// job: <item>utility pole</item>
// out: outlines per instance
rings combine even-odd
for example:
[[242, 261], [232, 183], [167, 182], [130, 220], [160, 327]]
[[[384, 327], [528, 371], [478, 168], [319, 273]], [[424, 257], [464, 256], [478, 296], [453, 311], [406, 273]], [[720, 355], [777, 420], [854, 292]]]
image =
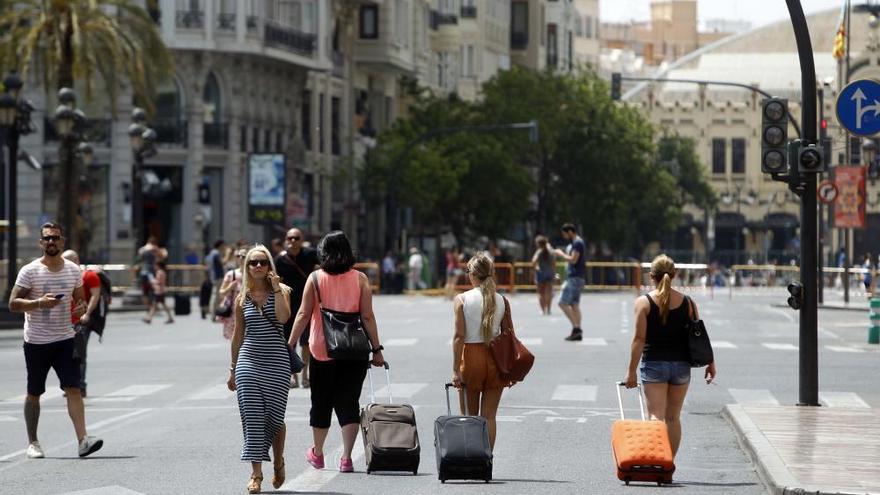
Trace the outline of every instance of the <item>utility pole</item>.
[[[800, 181], [801, 189], [801, 258], [800, 262], [801, 280], [803, 287], [803, 299], [800, 309], [799, 336], [799, 396], [798, 405], [807, 406], [818, 406], [818, 345], [817, 254], [818, 245], [817, 230], [817, 173], [801, 172], [796, 175], [792, 174], [791, 181]], [[802, 143], [804, 147], [815, 146], [817, 142], [817, 92], [815, 67], [809, 29], [800, 0], [786, 0], [796, 40], [801, 71], [802, 121]], [[803, 159], [798, 165], [802, 167]]]

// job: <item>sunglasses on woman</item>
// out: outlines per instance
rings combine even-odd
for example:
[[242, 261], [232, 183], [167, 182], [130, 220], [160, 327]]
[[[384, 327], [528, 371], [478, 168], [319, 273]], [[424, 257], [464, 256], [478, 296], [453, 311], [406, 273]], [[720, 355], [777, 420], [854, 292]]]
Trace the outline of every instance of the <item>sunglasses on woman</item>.
[[248, 262], [249, 266], [253, 267], [262, 266], [269, 266], [269, 260], [267, 259], [253, 259]]

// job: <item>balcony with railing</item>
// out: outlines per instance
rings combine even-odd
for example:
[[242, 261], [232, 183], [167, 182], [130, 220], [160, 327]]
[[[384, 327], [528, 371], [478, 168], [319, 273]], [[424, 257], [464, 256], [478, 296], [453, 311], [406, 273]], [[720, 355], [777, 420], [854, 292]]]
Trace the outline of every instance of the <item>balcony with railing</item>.
[[157, 140], [158, 144], [186, 147], [188, 146], [188, 125], [187, 121], [179, 120], [164, 119], [151, 122], [150, 126], [157, 134]]
[[188, 29], [200, 29], [204, 27], [204, 11], [193, 9], [191, 10], [178, 10], [176, 13], [176, 27]]
[[217, 26], [218, 30], [223, 31], [235, 31], [236, 18], [236, 14], [234, 12], [230, 13], [222, 12], [217, 15]]
[[521, 32], [511, 31], [510, 35], [511, 43], [511, 50], [523, 50], [527, 49], [529, 40], [527, 32]]
[[271, 46], [280, 48], [307, 56], [312, 56], [316, 48], [317, 38], [316, 34], [307, 33], [270, 21], [266, 21], [264, 29], [264, 42], [266, 46]]
[[441, 13], [437, 11], [431, 10], [431, 28], [434, 30], [438, 30], [441, 26], [448, 25], [456, 25], [458, 22], [458, 18], [455, 14], [447, 13]]
[[205, 123], [203, 126], [203, 142], [205, 147], [210, 147], [228, 149], [228, 134], [229, 127], [228, 123]]
[[468, 18], [472, 19], [477, 17], [477, 7], [474, 5], [462, 5], [460, 11], [460, 15], [462, 19]]

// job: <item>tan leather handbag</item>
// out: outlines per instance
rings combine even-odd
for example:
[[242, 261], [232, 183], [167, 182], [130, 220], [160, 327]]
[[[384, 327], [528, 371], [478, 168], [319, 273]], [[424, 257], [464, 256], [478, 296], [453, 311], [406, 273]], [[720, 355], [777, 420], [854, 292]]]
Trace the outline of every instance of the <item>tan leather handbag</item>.
[[522, 343], [516, 336], [514, 331], [509, 303], [506, 297], [502, 297], [505, 304], [505, 310], [501, 325], [501, 333], [489, 342], [490, 350], [502, 379], [510, 382], [509, 386], [524, 380], [534, 363], [535, 357]]

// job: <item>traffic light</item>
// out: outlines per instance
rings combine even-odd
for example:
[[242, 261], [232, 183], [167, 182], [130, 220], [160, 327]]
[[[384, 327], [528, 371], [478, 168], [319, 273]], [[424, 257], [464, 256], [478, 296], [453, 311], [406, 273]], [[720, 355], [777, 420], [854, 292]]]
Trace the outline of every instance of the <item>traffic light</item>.
[[795, 310], [800, 310], [804, 297], [804, 289], [802, 284], [798, 282], [791, 282], [787, 288], [789, 293], [791, 294], [787, 301], [790, 307]]
[[787, 159], [786, 143], [789, 119], [786, 99], [776, 98], [767, 98], [762, 101], [762, 131], [761, 148], [762, 152], [761, 169], [763, 173], [782, 173], [786, 171]]
[[824, 161], [822, 148], [815, 144], [802, 146], [798, 153], [798, 168], [801, 173], [820, 173], [826, 171], [825, 161]]
[[621, 98], [621, 73], [617, 72], [612, 73], [611, 86], [611, 97], [613, 101], [619, 101]]

